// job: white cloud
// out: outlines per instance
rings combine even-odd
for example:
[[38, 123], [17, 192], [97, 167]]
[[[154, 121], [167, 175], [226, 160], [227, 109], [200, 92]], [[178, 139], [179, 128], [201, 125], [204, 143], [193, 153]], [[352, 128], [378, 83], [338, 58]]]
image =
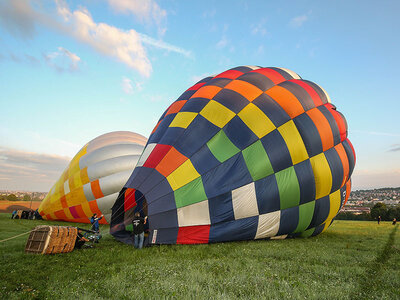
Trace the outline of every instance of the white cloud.
[[63, 55], [69, 58], [71, 65], [71, 66], [73, 69], [77, 69], [78, 68], [78, 64], [81, 59], [75, 54], [71, 52], [64, 48], [60, 47], [58, 48], [59, 52], [63, 53]]
[[126, 77], [123, 77], [122, 79], [121, 86], [124, 93], [128, 94], [132, 94], [136, 91], [138, 91], [142, 90], [142, 83], [138, 82], [134, 82], [130, 79]]
[[[25, 151], [40, 152], [50, 154], [54, 154], [71, 157], [77, 153], [81, 147], [90, 137], [80, 140], [78, 144], [69, 140], [63, 140], [55, 136], [47, 136], [25, 127], [20, 129], [16, 128], [12, 128], [4, 126], [0, 126], [0, 148], [8, 147], [9, 148], [19, 149]], [[46, 144], [46, 148], [42, 146]], [[27, 149], [27, 144], [30, 147]]]
[[72, 72], [80, 70], [79, 69], [79, 63], [81, 59], [77, 55], [62, 47], [58, 47], [58, 51], [49, 53], [45, 55], [44, 54], [45, 59], [49, 66], [54, 67], [57, 71], [61, 72], [68, 71]]
[[225, 48], [227, 46], [228, 42], [227, 38], [225, 37], [227, 36], [222, 36], [222, 38], [217, 42], [216, 47], [216, 48], [220, 50], [221, 49]]
[[58, 14], [63, 17], [66, 24], [70, 25], [69, 33], [78, 40], [90, 46], [101, 54], [115, 58], [129, 67], [136, 70], [141, 74], [146, 77], [150, 76], [152, 69], [151, 65], [148, 59], [144, 48], [143, 48], [139, 34], [133, 29], [126, 31], [104, 23], [95, 23], [89, 12], [84, 8], [80, 8], [74, 11], [70, 11], [65, 2], [57, 0]]
[[360, 130], [354, 129], [356, 130], [349, 130], [349, 133], [359, 133], [371, 135], [384, 136], [396, 137], [400, 137], [400, 134], [398, 133], [380, 132], [372, 131]]
[[393, 144], [395, 145], [391, 145], [389, 150], [387, 151], [392, 152], [396, 152], [400, 151], [400, 144]]
[[[36, 131], [30, 130], [27, 128], [18, 129], [4, 126], [0, 126], [0, 148], [8, 147], [11, 148], [20, 149], [23, 151], [41, 152], [49, 154], [54, 154], [71, 157], [75, 155], [81, 147], [88, 140], [82, 140], [78, 142], [78, 144], [69, 140], [63, 140], [55, 136], [48, 136], [41, 134]], [[27, 145], [29, 145], [29, 149], [27, 149]], [[46, 147], [42, 148], [44, 144]]]
[[159, 6], [155, 1], [151, 0], [108, 0], [109, 5], [117, 12], [127, 14], [132, 14], [136, 16], [140, 21], [148, 23], [153, 22], [159, 25], [167, 16], [167, 12], [159, 7]]
[[9, 54], [5, 55], [0, 54], [0, 60], [10, 60], [14, 62], [15, 63], [27, 63], [31, 65], [39, 65], [40, 63], [40, 59], [28, 54], [24, 54], [8, 53]]
[[48, 191], [61, 174], [68, 164], [70, 160], [69, 157], [31, 152], [24, 151], [8, 148], [0, 147], [0, 189], [18, 189], [38, 191]]
[[306, 15], [303, 15], [299, 16], [292, 18], [289, 24], [292, 28], [298, 28], [302, 26], [308, 19], [308, 16]]
[[132, 94], [133, 92], [132, 80], [128, 78], [124, 77], [122, 80], [122, 85], [121, 83], [123, 91], [127, 94]]
[[264, 36], [268, 33], [265, 27], [266, 20], [264, 19], [257, 24], [253, 25], [252, 26], [251, 33], [254, 35], [259, 35]]
[[155, 39], [143, 34], [139, 34], [143, 43], [144, 44], [148, 45], [165, 50], [175, 52], [183, 55], [189, 58], [193, 58], [193, 56], [192, 52], [176, 46], [167, 43], [161, 40], [159, 40]]
[[[191, 52], [159, 40], [140, 34], [133, 29], [127, 30], [121, 29], [108, 24], [94, 21], [89, 11], [85, 7], [80, 7], [75, 10], [71, 10], [64, 0], [55, 0], [56, 6], [56, 15], [50, 11], [45, 12], [39, 11], [43, 9], [42, 0], [31, 1], [25, 0], [26, 1], [1, 0], [0, 7], [0, 25], [12, 34], [24, 38], [33, 38], [36, 26], [40, 25], [70, 36], [84, 44], [88, 45], [97, 52], [105, 56], [113, 58], [138, 72], [145, 77], [149, 77], [152, 71], [152, 66], [147, 55], [143, 44], [191, 57]], [[152, 20], [159, 25], [166, 16], [166, 12], [159, 7], [153, 0], [140, 1], [136, 0], [132, 1], [110, 1], [110, 5], [117, 9], [128, 11], [145, 20]], [[167, 28], [158, 28], [161, 35]]]

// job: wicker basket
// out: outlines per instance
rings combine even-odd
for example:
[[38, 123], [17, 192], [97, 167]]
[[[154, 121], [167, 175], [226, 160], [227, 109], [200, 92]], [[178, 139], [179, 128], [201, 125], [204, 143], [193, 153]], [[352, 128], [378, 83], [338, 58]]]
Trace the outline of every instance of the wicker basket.
[[47, 254], [64, 253], [71, 252], [74, 248], [75, 243], [77, 234], [77, 228], [75, 227], [57, 226], [42, 225], [35, 227], [31, 232], [26, 245], [25, 250], [26, 253]]

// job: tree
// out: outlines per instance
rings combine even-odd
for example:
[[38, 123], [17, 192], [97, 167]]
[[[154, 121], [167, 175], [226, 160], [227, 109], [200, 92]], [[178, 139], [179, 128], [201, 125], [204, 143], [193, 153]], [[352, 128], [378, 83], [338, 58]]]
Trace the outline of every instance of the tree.
[[26, 194], [25, 194], [23, 198], [23, 201], [31, 201], [31, 199], [30, 195]]
[[371, 220], [371, 217], [369, 213], [364, 212], [361, 214], [354, 214], [350, 212], [341, 212], [334, 218], [337, 220], [352, 220], [367, 221]]
[[373, 220], [377, 220], [379, 215], [381, 218], [383, 220], [389, 220], [387, 214], [388, 210], [386, 204], [379, 202], [378, 201], [371, 209], [370, 213]]
[[14, 194], [11, 194], [7, 195], [7, 200], [10, 201], [17, 201], [18, 199], [16, 195]]
[[390, 207], [387, 212], [387, 217], [389, 221], [393, 220], [395, 217], [398, 221], [400, 218], [400, 206], [395, 206], [397, 207]]

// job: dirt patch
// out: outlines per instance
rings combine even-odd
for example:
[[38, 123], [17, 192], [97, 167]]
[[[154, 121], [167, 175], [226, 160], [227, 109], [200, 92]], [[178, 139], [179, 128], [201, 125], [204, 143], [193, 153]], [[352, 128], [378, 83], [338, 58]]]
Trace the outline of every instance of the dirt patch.
[[40, 205], [41, 201], [32, 201], [9, 201], [1, 200], [0, 203], [0, 213], [10, 213], [15, 210], [21, 209], [23, 210], [27, 210], [31, 209], [36, 210]]

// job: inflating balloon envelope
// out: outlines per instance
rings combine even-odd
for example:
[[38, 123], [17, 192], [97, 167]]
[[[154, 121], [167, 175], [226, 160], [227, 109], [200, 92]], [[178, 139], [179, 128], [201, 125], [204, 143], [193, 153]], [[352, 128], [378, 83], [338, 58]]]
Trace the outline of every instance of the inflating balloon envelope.
[[39, 212], [46, 220], [61, 220], [73, 222], [89, 223], [89, 219], [95, 212], [99, 215], [104, 214], [105, 217], [99, 222], [104, 223], [110, 222], [111, 216], [111, 208], [115, 201], [119, 192], [126, 182], [139, 159], [146, 143], [146, 138], [136, 133], [125, 131], [118, 131], [101, 135], [87, 143], [75, 156], [58, 180], [53, 186], [42, 202], [39, 208]]
[[150, 136], [144, 151], [135, 169], [122, 190], [112, 210], [111, 233], [120, 240], [131, 244], [130, 232], [126, 230], [135, 210], [149, 215], [149, 244], [181, 244], [204, 243], [292, 236], [310, 236], [319, 234], [327, 228], [347, 200], [350, 190], [350, 179], [355, 163], [354, 149], [347, 137], [347, 124], [342, 114], [338, 112], [325, 91], [315, 83], [302, 79], [294, 72], [280, 68], [267, 68], [242, 66], [228, 70], [216, 76], [205, 78], [184, 92], [163, 114]]

